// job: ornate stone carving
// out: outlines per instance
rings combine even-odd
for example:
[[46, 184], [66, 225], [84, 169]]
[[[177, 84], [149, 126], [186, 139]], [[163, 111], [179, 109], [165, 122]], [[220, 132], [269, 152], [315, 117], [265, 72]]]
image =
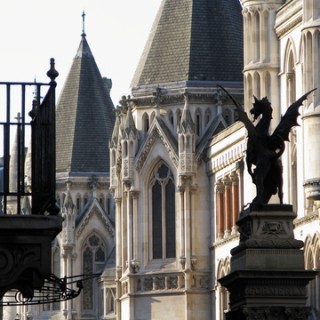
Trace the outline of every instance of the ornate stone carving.
[[[244, 316], [246, 320], [264, 320], [277, 319], [304, 320], [308, 319], [308, 316], [311, 312], [310, 308], [306, 307], [295, 307], [291, 308], [279, 307], [274, 307], [270, 308], [264, 307], [244, 307], [242, 311]], [[227, 317], [227, 319], [237, 319], [241, 316], [239, 315], [235, 317]]]
[[178, 287], [178, 277], [176, 276], [169, 276], [167, 282], [168, 289], [177, 289]]
[[156, 276], [154, 279], [154, 289], [157, 290], [161, 290], [165, 289], [165, 277], [163, 276]]
[[299, 287], [285, 286], [286, 285], [278, 286], [267, 285], [263, 287], [261, 286], [254, 286], [256, 287], [251, 286], [246, 288], [244, 293], [248, 296], [253, 296], [251, 297], [260, 296], [272, 296], [285, 297], [283, 296], [291, 297], [298, 296], [296, 297], [302, 296], [306, 294], [306, 290], [303, 288]]
[[152, 291], [153, 289], [153, 278], [151, 277], [147, 277], [143, 279], [143, 291]]
[[159, 127], [155, 127], [154, 129], [148, 137], [146, 142], [143, 148], [141, 149], [143, 150], [138, 159], [136, 163], [136, 168], [139, 172], [141, 170], [151, 149], [154, 145], [155, 144], [155, 140], [159, 138], [162, 142], [165, 147], [167, 152], [176, 168], [178, 168], [178, 158], [176, 154], [173, 150], [171, 145], [169, 145], [169, 144], [166, 137], [162, 135], [162, 134], [158, 128]]
[[285, 313], [290, 320], [303, 320], [308, 319], [308, 317], [311, 313], [311, 308], [309, 307], [295, 307], [291, 308], [285, 308]]
[[262, 234], [269, 235], [275, 235], [286, 234], [284, 227], [281, 221], [264, 221], [263, 223], [262, 230]]
[[0, 217], [0, 300], [7, 290], [14, 289], [19, 290], [25, 299], [32, 299], [34, 290], [41, 289], [45, 279], [49, 278], [51, 271], [51, 243], [55, 236], [61, 231], [62, 223], [62, 218], [57, 216], [21, 216], [17, 215], [11, 216], [5, 215]]
[[114, 236], [114, 228], [111, 224], [109, 220], [103, 215], [99, 212], [96, 206], [94, 206], [84, 218], [81, 222], [81, 223], [78, 227], [77, 233], [76, 235], [78, 239], [84, 228], [88, 223], [93, 214], [95, 214], [99, 216], [105, 227], [113, 238]]
[[268, 205], [262, 210], [253, 209], [242, 215], [237, 223], [241, 231], [241, 238], [238, 246], [231, 250], [231, 273], [218, 280], [221, 284], [227, 288], [230, 293], [230, 310], [227, 315], [226, 319], [231, 320], [247, 319], [254, 320], [269, 320], [274, 319], [289, 320], [307, 320], [308, 311], [306, 306], [307, 283], [314, 279], [316, 272], [304, 270], [304, 261], [302, 247], [304, 242], [294, 239], [293, 231], [293, 221], [296, 216], [292, 211], [292, 206], [280, 205]]
[[[139, 276], [136, 280], [136, 288], [137, 292], [159, 291], [160, 290], [166, 291], [167, 290], [182, 290], [185, 286], [184, 273], [175, 273], [173, 274], [157, 274], [150, 276]], [[201, 283], [204, 285], [204, 282]]]

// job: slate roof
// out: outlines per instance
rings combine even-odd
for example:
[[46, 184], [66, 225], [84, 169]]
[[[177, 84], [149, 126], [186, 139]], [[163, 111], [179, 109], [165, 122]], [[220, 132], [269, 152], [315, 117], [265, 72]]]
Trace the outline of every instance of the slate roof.
[[111, 137], [114, 123], [114, 107], [109, 94], [111, 81], [105, 78], [102, 78], [95, 61], [87, 41], [84, 33], [83, 35], [80, 44], [62, 91], [60, 97], [57, 107], [56, 118], [57, 146], [57, 159], [56, 166], [57, 172], [82, 173], [93, 173], [91, 172], [109, 173], [109, 149], [108, 145]]
[[243, 45], [241, 6], [239, 0], [163, 0], [134, 76], [131, 86], [133, 88], [145, 85], [151, 85], [188, 80], [219, 81], [242, 81], [243, 55], [242, 49]]

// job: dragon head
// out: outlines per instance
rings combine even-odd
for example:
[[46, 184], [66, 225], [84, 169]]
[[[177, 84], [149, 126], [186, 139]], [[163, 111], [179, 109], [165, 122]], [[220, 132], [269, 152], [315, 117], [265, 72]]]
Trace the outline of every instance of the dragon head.
[[254, 122], [261, 114], [265, 115], [269, 115], [271, 118], [272, 110], [271, 104], [267, 98], [268, 97], [265, 97], [260, 100], [258, 99], [254, 96], [254, 100], [253, 107], [250, 111], [250, 112], [253, 116]]

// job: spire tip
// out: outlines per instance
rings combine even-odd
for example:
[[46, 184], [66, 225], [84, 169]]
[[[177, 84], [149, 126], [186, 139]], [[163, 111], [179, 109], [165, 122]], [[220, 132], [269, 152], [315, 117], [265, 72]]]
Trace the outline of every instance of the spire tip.
[[82, 16], [82, 32], [81, 36], [84, 37], [86, 36], [85, 29], [85, 15], [86, 17], [85, 11], [83, 11]]

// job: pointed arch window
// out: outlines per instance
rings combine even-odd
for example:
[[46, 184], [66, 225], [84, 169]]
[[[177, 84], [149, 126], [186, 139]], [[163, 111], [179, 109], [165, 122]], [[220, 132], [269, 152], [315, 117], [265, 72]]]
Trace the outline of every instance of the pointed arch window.
[[148, 132], [150, 123], [149, 122], [149, 117], [147, 113], [144, 113], [143, 116], [143, 132], [146, 133]]
[[[85, 243], [82, 256], [83, 274], [88, 275], [97, 273], [101, 273], [105, 264], [106, 258], [106, 249], [104, 244], [100, 237], [94, 234], [89, 237]], [[96, 305], [98, 305], [99, 301], [95, 301], [96, 296], [94, 293], [98, 291], [97, 282], [93, 279], [84, 281], [83, 287], [82, 300], [82, 310], [94, 310]]]
[[174, 124], [174, 116], [172, 110], [169, 110], [168, 114], [168, 118], [171, 125], [172, 127]]
[[150, 119], [150, 123], [152, 123], [154, 121], [155, 117], [155, 112], [152, 112], [151, 115]]
[[198, 108], [198, 110], [196, 110], [195, 117], [196, 133], [199, 137], [201, 135], [202, 131], [202, 125], [201, 116], [201, 112]]
[[83, 198], [83, 207], [85, 207], [88, 202], [89, 197], [87, 193], [86, 192]]
[[[220, 320], [224, 320], [226, 311], [228, 311], [229, 307], [228, 308], [229, 302], [229, 294], [226, 288], [219, 285], [218, 287], [219, 311], [219, 315], [218, 319]], [[218, 267], [217, 277], [218, 279], [223, 277], [230, 273], [230, 262], [229, 258], [225, 258], [227, 259], [221, 261]]]
[[81, 195], [78, 193], [76, 196], [76, 207], [77, 213], [79, 213], [81, 209]]
[[151, 200], [152, 238], [151, 252], [153, 259], [159, 259], [174, 258], [176, 254], [175, 227], [175, 186], [172, 174], [169, 168], [164, 163], [160, 163], [156, 168], [152, 176], [151, 189]]
[[211, 112], [209, 108], [205, 111], [205, 126], [207, 126], [210, 120], [211, 116]]
[[105, 294], [105, 313], [106, 315], [111, 314], [115, 314], [115, 289], [111, 288], [107, 288]]

